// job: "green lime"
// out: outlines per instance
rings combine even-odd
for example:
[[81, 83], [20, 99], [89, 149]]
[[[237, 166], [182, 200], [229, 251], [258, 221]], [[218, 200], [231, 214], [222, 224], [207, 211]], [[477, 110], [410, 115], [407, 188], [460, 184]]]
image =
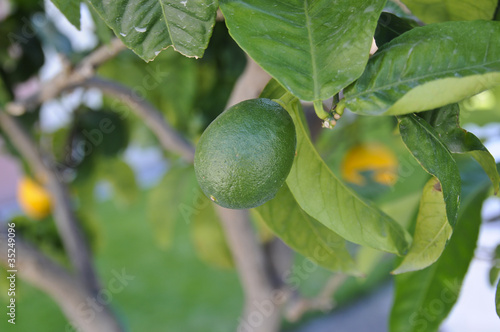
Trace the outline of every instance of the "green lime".
[[253, 208], [260, 205], [273, 198], [284, 183], [293, 163], [296, 145], [296, 136], [293, 121], [285, 109], [275, 102], [268, 99], [252, 99], [240, 103], [228, 109], [218, 116], [207, 128], [201, 137], [196, 150], [194, 163], [197, 179], [203, 191], [211, 200], [224, 207], [235, 209]]

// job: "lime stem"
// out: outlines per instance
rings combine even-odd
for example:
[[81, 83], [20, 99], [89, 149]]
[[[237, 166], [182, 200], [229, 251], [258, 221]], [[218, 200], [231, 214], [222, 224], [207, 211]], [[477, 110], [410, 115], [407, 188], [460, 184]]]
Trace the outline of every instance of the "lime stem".
[[313, 103], [316, 114], [321, 120], [323, 120], [327, 119], [330, 115], [329, 113], [324, 110], [322, 101], [321, 100], [317, 100]]

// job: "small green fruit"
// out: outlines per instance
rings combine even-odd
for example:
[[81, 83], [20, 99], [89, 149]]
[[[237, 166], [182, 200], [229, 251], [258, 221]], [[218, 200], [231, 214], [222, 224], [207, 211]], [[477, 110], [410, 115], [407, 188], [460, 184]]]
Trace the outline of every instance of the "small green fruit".
[[294, 158], [296, 146], [296, 136], [293, 121], [285, 109], [275, 102], [268, 99], [252, 99], [240, 103], [228, 109], [218, 116], [207, 128], [201, 137], [196, 150], [194, 163], [197, 179], [205, 195], [218, 204], [226, 208], [239, 209], [252, 208], [260, 205], [273, 198], [284, 183], [290, 171]]

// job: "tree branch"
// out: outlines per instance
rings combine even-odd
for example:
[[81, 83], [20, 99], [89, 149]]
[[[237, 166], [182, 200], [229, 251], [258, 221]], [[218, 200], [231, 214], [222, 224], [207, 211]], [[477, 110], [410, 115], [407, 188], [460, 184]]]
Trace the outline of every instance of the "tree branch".
[[[245, 330], [251, 327], [251, 331], [272, 332], [279, 330], [281, 319], [281, 307], [286, 299], [285, 294], [274, 287], [273, 282], [280, 278], [274, 278], [267, 267], [271, 264], [258, 240], [251, 224], [247, 210], [230, 210], [217, 206], [217, 210], [237, 267], [245, 295], [245, 309], [239, 323], [239, 329]], [[256, 64], [251, 58], [247, 56], [247, 64], [245, 70], [236, 83], [226, 107], [229, 107], [244, 100], [257, 98], [271, 77]], [[262, 317], [259, 322], [254, 321], [254, 317]]]
[[[91, 312], [87, 301], [94, 299], [96, 295], [87, 291], [72, 274], [68, 273], [64, 268], [42, 253], [16, 236], [15, 239], [17, 275], [50, 295], [58, 304], [61, 309], [72, 324], [79, 328], [79, 331], [92, 332], [121, 332], [123, 330], [107, 306], [100, 306], [99, 312]], [[4, 230], [0, 234], [1, 263], [6, 267], [8, 266], [7, 256], [8, 246], [7, 235]]]
[[336, 305], [333, 299], [335, 293], [348, 277], [344, 274], [335, 274], [328, 280], [323, 288], [315, 298], [303, 298], [296, 292], [288, 304], [285, 315], [288, 320], [292, 322], [295, 322], [302, 318], [305, 313], [312, 311], [328, 311], [333, 309]]
[[257, 98], [271, 78], [271, 76], [266, 72], [254, 61], [247, 55], [247, 63], [244, 71], [237, 81], [230, 96], [226, 106], [227, 108], [242, 101], [249, 99]]
[[[245, 324], [252, 313], [260, 313], [261, 305], [272, 303], [272, 309], [259, 326], [257, 331], [266, 332], [278, 331], [280, 322], [280, 303], [275, 302], [274, 294], [273, 279], [266, 267], [266, 257], [256, 237], [248, 216], [248, 211], [227, 209], [217, 206], [217, 211], [220, 218], [240, 276], [245, 295], [245, 310], [240, 324]], [[94, 87], [99, 89], [104, 93], [119, 99], [130, 106], [132, 111], [145, 122], [157, 137], [163, 148], [179, 153], [185, 160], [192, 162], [194, 158], [194, 146], [169, 125], [161, 113], [153, 105], [141, 98], [135, 98], [132, 89], [111, 81], [95, 77], [78, 83], [77, 86]], [[271, 77], [249, 58], [245, 71], [236, 84], [228, 103], [228, 107], [245, 99], [256, 98]]]
[[47, 155], [37, 150], [35, 142], [31, 138], [28, 133], [26, 133], [17, 120], [0, 109], [0, 127], [19, 152], [26, 160], [33, 170], [45, 183], [51, 195], [53, 202], [53, 212], [54, 218], [57, 228], [65, 249], [76, 271], [81, 283], [91, 292], [96, 292], [99, 288], [98, 280], [91, 261], [90, 252], [78, 222], [71, 207], [70, 196], [67, 189], [61, 182], [55, 169], [53, 160]]
[[[54, 218], [66, 251], [81, 280], [82, 284], [90, 291], [95, 292], [99, 289], [98, 279], [92, 265], [90, 253], [86, 242], [77, 220], [71, 207], [70, 196], [66, 188], [59, 179], [55, 166], [55, 162], [48, 155], [37, 150], [35, 143], [18, 122], [11, 116], [0, 109], [0, 126], [20, 153], [26, 160], [35, 173], [44, 180], [50, 192], [54, 202]], [[116, 38], [108, 45], [101, 46], [86, 57], [73, 69], [66, 68], [48, 82], [44, 83], [38, 92], [26, 99], [9, 103], [6, 110], [11, 113], [22, 114], [28, 109], [33, 108], [48, 100], [57, 96], [70, 85], [74, 85], [92, 76], [98, 65], [114, 57], [125, 48], [122, 42]]]
[[[90, 252], [82, 231], [74, 213], [68, 190], [59, 178], [54, 161], [47, 155], [38, 150], [35, 143], [15, 119], [0, 108], [0, 127], [39, 178], [41, 178], [51, 194], [53, 205], [53, 213], [55, 222], [66, 252], [76, 272], [76, 277], [32, 247], [19, 240], [16, 245], [20, 252], [17, 263], [19, 270], [19, 275], [34, 285], [45, 291], [55, 299], [70, 320], [83, 331], [123, 331], [107, 304], [100, 306], [97, 312], [93, 311], [91, 319], [82, 314], [82, 306], [90, 299], [95, 298], [100, 289], [98, 278], [93, 267]], [[42, 85], [38, 92], [26, 99], [14, 101], [6, 105], [6, 112], [19, 115], [29, 109], [37, 107], [44, 102], [57, 96], [69, 85], [74, 85], [92, 76], [97, 66], [113, 57], [126, 48], [119, 39], [114, 39], [110, 44], [99, 48], [87, 56], [74, 68], [65, 67], [61, 72], [52, 79]], [[3, 252], [7, 253], [5, 237], [1, 235], [0, 242]]]
[[63, 70], [48, 82], [44, 82], [39, 91], [33, 95], [24, 100], [17, 100], [6, 105], [7, 112], [16, 115], [22, 114], [27, 110], [35, 108], [46, 101], [56, 97], [69, 86], [77, 84], [93, 76], [96, 68], [101, 64], [114, 57], [121, 51], [126, 49], [125, 45], [117, 38], [111, 41], [109, 45], [104, 45], [98, 48], [86, 57], [74, 68], [64, 65]]
[[97, 88], [106, 94], [114, 97], [120, 100], [129, 106], [131, 110], [148, 126], [158, 139], [162, 147], [166, 150], [175, 152], [181, 155], [187, 161], [192, 163], [194, 159], [194, 148], [192, 144], [173, 128], [167, 122], [161, 112], [145, 99], [134, 96], [132, 89], [113, 81], [94, 77], [79, 83], [78, 86], [91, 87]]
[[279, 330], [281, 319], [281, 307], [286, 299], [285, 293], [274, 288], [272, 284], [272, 279], [266, 268], [266, 260], [267, 258], [258, 242], [256, 235], [249, 219], [249, 215], [247, 210], [236, 210], [226, 209], [217, 205], [217, 212], [219, 216], [240, 277], [245, 296], [244, 310], [242, 315], [239, 320], [239, 326], [238, 330], [247, 331], [274, 332]]

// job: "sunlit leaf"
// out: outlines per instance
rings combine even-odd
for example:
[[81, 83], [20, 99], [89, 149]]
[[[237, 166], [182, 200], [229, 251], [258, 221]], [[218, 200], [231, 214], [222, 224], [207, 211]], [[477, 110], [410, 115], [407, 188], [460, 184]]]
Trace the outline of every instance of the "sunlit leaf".
[[403, 3], [421, 20], [426, 23], [434, 23], [448, 21], [459, 21], [483, 19], [488, 20], [492, 20], [498, 1], [496, 0], [424, 0], [402, 0]]
[[443, 251], [448, 240], [452, 233], [452, 229], [447, 220], [446, 215], [446, 209], [440, 184], [435, 178], [431, 178], [424, 187], [420, 203], [419, 212], [417, 216], [416, 227], [412, 244], [408, 253], [404, 258], [400, 265], [392, 272], [396, 274], [423, 269], [436, 261]]
[[407, 251], [411, 237], [405, 229], [371, 203], [364, 200], [344, 185], [332, 172], [324, 162], [315, 149], [306, 132], [305, 123], [301, 120], [303, 116], [299, 101], [288, 93], [282, 88], [276, 86], [276, 82], [272, 81], [264, 91], [261, 97], [272, 98], [280, 98], [275, 101], [282, 104], [293, 118], [296, 129], [297, 139], [297, 152], [292, 168], [286, 182], [300, 207], [309, 215], [342, 237], [352, 242], [400, 255]]
[[305, 213], [300, 207], [295, 200], [286, 183], [280, 190], [274, 199], [254, 209], [263, 221], [273, 230], [275, 234], [279, 237], [290, 247], [314, 262], [328, 269], [348, 273], [356, 273], [355, 264], [346, 248], [346, 241], [341, 237]]
[[[475, 168], [462, 175], [465, 182], [462, 194], [463, 200], [458, 221], [452, 236], [441, 257], [432, 265], [423, 270], [405, 273], [395, 276], [395, 297], [390, 318], [390, 332], [434, 332], [438, 331], [439, 326], [449, 313], [458, 299], [464, 278], [474, 254], [478, 237], [481, 220], [481, 206], [490, 188], [489, 179]], [[439, 310], [433, 309], [439, 306]]]
[[316, 100], [327, 99], [360, 76], [367, 62], [378, 17], [386, 1], [382, 0], [295, 0], [279, 1], [257, 0], [221, 0], [220, 5], [231, 35], [236, 41], [259, 65], [296, 96], [304, 100]]
[[468, 22], [449, 22], [414, 28], [381, 47], [370, 60], [362, 76], [354, 83], [345, 89], [345, 97], [338, 106], [340, 109], [345, 106], [356, 113], [374, 115], [390, 114], [394, 115], [405, 114], [438, 108], [461, 100], [500, 84], [500, 23], [491, 21], [472, 21]]

